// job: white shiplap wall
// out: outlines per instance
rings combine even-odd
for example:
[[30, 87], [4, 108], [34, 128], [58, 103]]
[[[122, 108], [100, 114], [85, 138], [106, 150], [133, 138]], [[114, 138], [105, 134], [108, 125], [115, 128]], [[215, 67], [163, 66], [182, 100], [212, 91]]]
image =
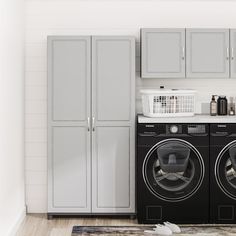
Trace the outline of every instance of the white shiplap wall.
[[[137, 49], [139, 46], [139, 29], [143, 27], [178, 27], [183, 28], [204, 27], [227, 28], [236, 28], [236, 1], [209, 1], [171, 0], [167, 1], [163, 0], [112, 0], [108, 1], [102, 0], [28, 0], [26, 3], [26, 44], [25, 89], [26, 93], [25, 98], [25, 128], [26, 134], [25, 138], [26, 178], [26, 199], [29, 212], [46, 212], [47, 206], [47, 160], [46, 151], [47, 147], [46, 130], [47, 89], [46, 46], [46, 35], [135, 35], [137, 39]], [[137, 55], [137, 77], [136, 81], [137, 93], [137, 109], [140, 110], [140, 105], [138, 90], [143, 87], [158, 87], [163, 84], [166, 88], [192, 88], [198, 90], [198, 112], [201, 112], [201, 103], [205, 103], [209, 102], [211, 94], [223, 94], [236, 96], [235, 88], [236, 86], [236, 80], [214, 79], [149, 79], [141, 80], [139, 77], [139, 49]]]

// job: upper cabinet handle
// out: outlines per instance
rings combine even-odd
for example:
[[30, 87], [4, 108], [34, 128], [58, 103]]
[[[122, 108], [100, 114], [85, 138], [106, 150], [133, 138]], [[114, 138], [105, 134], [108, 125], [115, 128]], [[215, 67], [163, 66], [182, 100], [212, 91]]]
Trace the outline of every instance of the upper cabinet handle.
[[229, 60], [229, 48], [227, 46], [226, 51], [226, 59]]
[[182, 50], [182, 60], [185, 60], [185, 47], [183, 45]]
[[96, 118], [92, 117], [92, 131], [95, 131], [95, 119]]
[[87, 121], [88, 133], [90, 130], [90, 116], [89, 118], [88, 116]]
[[234, 60], [234, 48], [232, 46], [231, 53], [231, 59]]

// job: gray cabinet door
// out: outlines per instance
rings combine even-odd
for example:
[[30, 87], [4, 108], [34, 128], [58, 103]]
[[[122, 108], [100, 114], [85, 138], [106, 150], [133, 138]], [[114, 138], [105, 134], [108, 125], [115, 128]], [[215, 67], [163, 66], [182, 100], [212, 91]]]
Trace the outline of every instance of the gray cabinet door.
[[185, 77], [185, 29], [142, 29], [141, 32], [141, 78], [161, 78], [166, 77], [170, 78], [175, 77]]
[[87, 127], [76, 127], [72, 126], [68, 127], [57, 126], [52, 128], [52, 161], [51, 159], [52, 167], [52, 206], [55, 208], [60, 208], [60, 212], [64, 212], [63, 208], [67, 211], [73, 212], [74, 211], [85, 212], [89, 212], [91, 209], [90, 198], [90, 168], [89, 145], [89, 138], [87, 132]]
[[134, 153], [135, 148], [134, 143], [135, 137], [134, 133], [135, 117], [135, 39], [131, 37], [113, 36], [115, 37], [104, 36], [92, 37], [92, 74], [92, 103], [93, 125], [92, 140], [93, 146], [92, 179], [93, 190], [92, 199], [92, 211], [99, 213], [135, 213], [135, 197], [134, 188], [135, 184]]
[[87, 95], [88, 90], [87, 89], [90, 78], [89, 74], [90, 66], [90, 40], [87, 38], [65, 37], [67, 38], [55, 37], [52, 43], [50, 52], [52, 56], [50, 61], [52, 69], [50, 77], [52, 78], [52, 88], [50, 96], [52, 96], [52, 119], [55, 121], [82, 121], [86, 120], [87, 116]]
[[91, 69], [91, 37], [85, 37], [53, 36], [48, 38], [48, 212], [91, 212], [91, 154], [90, 149], [91, 145], [90, 136], [90, 125], [89, 120], [91, 105], [90, 93], [91, 83], [91, 77], [90, 73]]
[[96, 131], [94, 134], [95, 150], [93, 158], [93, 172], [92, 170], [93, 178], [93, 212], [111, 212], [109, 213], [118, 212], [129, 212], [131, 209], [131, 199], [130, 192], [131, 188], [130, 173], [130, 165], [131, 161], [130, 150], [130, 127], [106, 127], [102, 126], [100, 127], [96, 127]]
[[187, 77], [210, 77], [214, 78], [219, 77], [229, 77], [229, 29], [186, 29], [186, 48], [187, 56], [186, 54], [187, 62], [187, 67], [186, 65], [187, 73]]
[[236, 29], [231, 29], [230, 32], [230, 57], [231, 61], [230, 59], [231, 65], [230, 63], [231, 67], [230, 65], [231, 70], [230, 73], [232, 78], [235, 78], [236, 76]]

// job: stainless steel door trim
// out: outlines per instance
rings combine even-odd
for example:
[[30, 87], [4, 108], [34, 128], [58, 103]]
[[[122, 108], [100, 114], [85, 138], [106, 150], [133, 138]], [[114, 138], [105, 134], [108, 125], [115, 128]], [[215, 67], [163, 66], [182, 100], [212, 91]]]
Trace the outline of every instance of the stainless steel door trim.
[[95, 117], [92, 117], [92, 130], [94, 133], [95, 129]]
[[90, 117], [87, 117], [87, 127], [88, 127], [87, 131], [89, 132], [90, 130]]
[[185, 60], [185, 47], [183, 45], [182, 50], [182, 60]]

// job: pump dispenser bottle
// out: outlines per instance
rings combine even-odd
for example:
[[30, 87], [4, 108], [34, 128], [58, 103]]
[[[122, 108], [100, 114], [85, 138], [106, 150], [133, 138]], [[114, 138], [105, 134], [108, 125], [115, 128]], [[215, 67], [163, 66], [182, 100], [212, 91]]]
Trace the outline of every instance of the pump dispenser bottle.
[[215, 96], [217, 95], [212, 95], [212, 99], [210, 103], [210, 115], [212, 116], [216, 116], [217, 114], [217, 103], [215, 99]]

